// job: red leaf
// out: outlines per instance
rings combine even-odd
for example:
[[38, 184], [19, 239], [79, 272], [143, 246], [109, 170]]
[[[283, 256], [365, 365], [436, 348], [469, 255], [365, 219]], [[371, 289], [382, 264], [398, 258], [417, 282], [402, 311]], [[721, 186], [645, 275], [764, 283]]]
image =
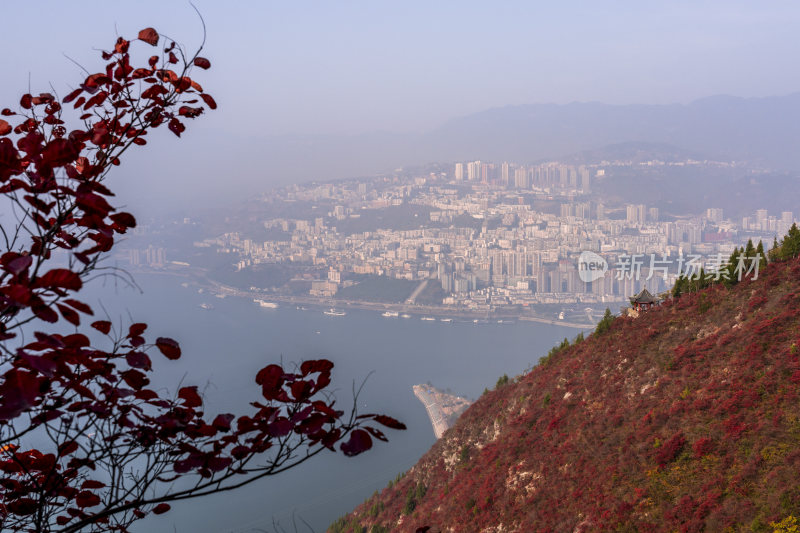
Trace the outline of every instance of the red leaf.
[[198, 57], [193, 60], [194, 65], [200, 68], [205, 69], [209, 69], [211, 65], [209, 60], [205, 58], [201, 57]]
[[111, 327], [111, 322], [107, 321], [96, 321], [90, 325], [95, 329], [96, 329], [102, 333], [107, 335], [110, 331]]
[[21, 97], [20, 104], [20, 106], [26, 109], [30, 109], [32, 106], [32, 97], [30, 94], [26, 94]]
[[[7, 262], [3, 261], [5, 270], [14, 275], [18, 275], [22, 272], [29, 268], [32, 263], [32, 257], [28, 255], [26, 256], [19, 256]], [[4, 254], [4, 257], [8, 254]]]
[[101, 73], [96, 73], [88, 76], [85, 81], [84, 86], [84, 90], [88, 90], [89, 94], [94, 94], [99, 86], [105, 84], [111, 84], [111, 78], [107, 74]]
[[235, 447], [231, 451], [231, 455], [237, 459], [241, 459], [247, 456], [251, 452], [250, 448], [245, 446], [240, 445]]
[[63, 304], [57, 303], [56, 305], [64, 319], [76, 326], [80, 326], [80, 318], [77, 312]]
[[8, 134], [11, 133], [12, 129], [11, 125], [6, 121], [2, 119], [0, 119], [0, 136], [3, 136]]
[[277, 398], [284, 382], [284, 372], [282, 367], [273, 364], [266, 367], [259, 371], [256, 376], [256, 383], [262, 386], [262, 395], [268, 400], [273, 400]]
[[129, 366], [140, 369], [150, 370], [151, 366], [151, 362], [149, 358], [145, 353], [136, 351], [131, 351], [126, 356], [126, 360]]
[[209, 95], [205, 93], [204, 93], [200, 95], [201, 97], [204, 101], [212, 110], [217, 108], [217, 105], [214, 99]]
[[170, 338], [162, 337], [156, 338], [156, 345], [163, 355], [169, 359], [174, 360], [180, 358], [181, 354], [181, 350], [179, 344], [174, 340]]
[[274, 437], [282, 437], [287, 435], [294, 429], [294, 425], [288, 418], [282, 417], [269, 424], [268, 429], [269, 434]]
[[50, 323], [54, 323], [58, 321], [58, 314], [50, 308], [46, 306], [42, 305], [32, 305], [32, 310], [36, 316], [40, 319]]
[[170, 52], [168, 57], [168, 61], [173, 64], [174, 64], [178, 63], [178, 59], [173, 52]]
[[16, 175], [22, 172], [22, 168], [18, 151], [15, 149], [13, 144], [9, 138], [2, 138], [0, 141], [0, 181], [4, 181], [11, 176]]
[[188, 407], [198, 407], [202, 405], [202, 399], [197, 392], [197, 386], [192, 386], [190, 387], [183, 387], [179, 389], [178, 396], [180, 399], [184, 400], [184, 405]]
[[7, 504], [7, 508], [10, 513], [22, 516], [33, 514], [35, 512], [39, 509], [38, 502], [30, 498], [19, 498], [14, 500], [13, 500]]
[[116, 43], [115, 48], [115, 52], [117, 53], [121, 53], [123, 54], [127, 52], [129, 47], [129, 42], [121, 37], [119, 37]]
[[82, 489], [97, 489], [106, 487], [105, 483], [99, 481], [93, 480], [87, 480], [82, 483], [81, 488]]
[[388, 442], [388, 438], [379, 430], [375, 428], [367, 426], [364, 429], [369, 432], [372, 436], [379, 440], [386, 442]]
[[213, 426], [222, 431], [229, 431], [231, 428], [231, 423], [235, 417], [233, 414], [221, 414], [216, 417], [212, 423]]
[[304, 377], [309, 374], [319, 372], [323, 373], [327, 373], [331, 371], [334, 365], [331, 361], [323, 359], [319, 360], [312, 360], [304, 361], [301, 365], [300, 369]]
[[118, 225], [125, 228], [132, 228], [136, 227], [136, 221], [134, 217], [130, 213], [124, 212], [121, 212], [110, 215], [111, 220], [115, 222]]
[[147, 43], [153, 46], [157, 46], [159, 39], [159, 35], [155, 29], [149, 27], [140, 31], [138, 35], [138, 39]]
[[79, 446], [77, 442], [72, 440], [59, 446], [58, 453], [58, 457], [62, 457], [70, 455], [77, 450]]
[[73, 91], [66, 96], [66, 97], [62, 100], [64, 104], [69, 103], [75, 99], [83, 90], [82, 88], [78, 88]]
[[93, 315], [93, 311], [91, 307], [84, 303], [73, 299], [67, 299], [62, 302], [81, 312], [88, 315]]
[[401, 430], [407, 429], [405, 424], [395, 419], [385, 415], [375, 415], [374, 420], [379, 423], [383, 425], [392, 429]]
[[147, 327], [147, 325], [143, 323], [134, 323], [129, 327], [129, 331], [128, 336], [130, 338], [140, 336], [143, 334]]
[[101, 500], [99, 496], [86, 490], [79, 492], [75, 499], [75, 504], [79, 507], [92, 507], [100, 504]]
[[71, 140], [62, 138], [53, 140], [46, 145], [42, 153], [43, 160], [47, 163], [55, 167], [64, 165], [75, 161], [80, 153], [80, 149]]
[[35, 281], [34, 287], [39, 288], [61, 288], [76, 291], [82, 287], [82, 282], [78, 274], [68, 269], [57, 268], [49, 271]]
[[167, 512], [171, 509], [170, 505], [169, 505], [165, 503], [161, 503], [157, 505], [156, 505], [152, 512], [155, 514], [162, 514]]
[[229, 467], [232, 463], [232, 459], [225, 457], [213, 457], [209, 459], [207, 465], [210, 470], [214, 472], [218, 472], [223, 470]]
[[201, 107], [180, 106], [179, 111], [179, 115], [184, 116], [188, 118], [194, 118], [200, 115], [205, 110]]
[[20, 357], [27, 363], [27, 366], [48, 377], [52, 377], [57, 369], [56, 363], [51, 360], [44, 357], [25, 354]]
[[176, 80], [175, 83], [176, 91], [180, 93], [180, 92], [184, 92], [191, 87], [191, 79], [187, 77], [182, 77]]
[[177, 118], [173, 118], [169, 121], [168, 126], [169, 130], [173, 132], [176, 136], [180, 137], [182, 132], [185, 131], [185, 127]]
[[128, 370], [120, 373], [120, 375], [127, 384], [136, 390], [139, 390], [149, 383], [149, 379], [141, 372], [137, 370]]
[[292, 395], [296, 400], [301, 401], [306, 401], [313, 392], [313, 386], [310, 382], [302, 380], [298, 380], [291, 384], [291, 389]]
[[347, 442], [341, 443], [340, 448], [346, 456], [354, 456], [372, 448], [372, 440], [369, 434], [365, 431], [361, 429], [356, 429], [351, 432], [350, 437]]

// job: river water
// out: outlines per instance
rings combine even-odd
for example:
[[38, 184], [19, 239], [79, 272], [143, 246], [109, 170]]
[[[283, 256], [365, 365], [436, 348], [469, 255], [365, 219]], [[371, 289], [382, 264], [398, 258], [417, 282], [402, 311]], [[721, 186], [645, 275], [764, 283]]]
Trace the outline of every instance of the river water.
[[142, 522], [135, 531], [196, 532], [250, 532], [282, 530], [314, 531], [318, 532], [413, 465], [436, 441], [423, 405], [413, 396], [412, 385], [429, 381], [435, 386], [474, 399], [506, 373], [511, 377], [529, 368], [554, 345], [565, 337], [573, 338], [579, 330], [524, 321], [512, 324], [424, 321], [418, 318], [385, 318], [372, 311], [348, 310], [345, 317], [326, 316], [319, 310], [298, 310], [287, 305], [275, 310], [262, 308], [245, 298], [217, 298], [207, 292], [199, 293], [197, 286], [182, 287], [180, 278], [163, 275], [138, 275], [136, 279], [143, 293], [96, 283], [89, 288], [87, 301], [97, 309], [100, 300], [114, 322], [144, 321], [151, 325], [146, 338], [164, 335], [180, 341], [184, 356], [175, 363], [152, 353], [156, 372], [154, 383], [174, 391], [178, 385], [198, 385], [206, 400], [206, 413], [248, 412], [247, 403], [259, 398], [259, 388], [253, 380], [257, 370], [273, 362], [289, 363], [312, 358], [328, 358], [335, 363], [332, 388], [342, 409], [351, 406], [353, 387], [367, 379], [359, 400], [359, 411], [384, 413], [399, 419], [409, 427], [407, 431], [386, 430], [390, 443], [378, 442], [372, 450], [353, 459], [327, 452], [296, 468], [235, 491], [175, 504], [169, 513]]

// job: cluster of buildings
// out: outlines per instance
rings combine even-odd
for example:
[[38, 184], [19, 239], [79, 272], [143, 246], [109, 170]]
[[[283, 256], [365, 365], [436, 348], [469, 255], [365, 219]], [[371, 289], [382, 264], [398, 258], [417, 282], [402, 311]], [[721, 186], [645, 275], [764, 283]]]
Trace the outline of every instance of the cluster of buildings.
[[[499, 164], [485, 162], [477, 161], [456, 163], [453, 174], [456, 182], [469, 182], [487, 184], [497, 184], [518, 189], [561, 190], [578, 190], [584, 193], [591, 192], [592, 169], [586, 165], [576, 166], [554, 162], [536, 165], [522, 165], [506, 162]], [[604, 174], [604, 169], [599, 169], [600, 177]]]
[[167, 258], [166, 249], [162, 247], [156, 247], [149, 245], [146, 249], [135, 248], [131, 248], [127, 250], [129, 265], [136, 267], [141, 266], [145, 266], [153, 268], [159, 268], [164, 266], [167, 262]]
[[[501, 306], [625, 301], [645, 288], [654, 294], [670, 288], [690, 256], [697, 262], [717, 262], [749, 239], [770, 244], [774, 235], [784, 235], [794, 221], [793, 212], [771, 214], [764, 208], [738, 222], [726, 218], [721, 208], [710, 208], [703, 214], [662, 220], [657, 207], [645, 204], [606, 206], [589, 194], [593, 178], [602, 176], [603, 168], [549, 164], [533, 166], [476, 162], [456, 163], [453, 176], [443, 173], [404, 178], [365, 180], [292, 187], [263, 197], [265, 202], [313, 202], [328, 209], [309, 219], [275, 218], [261, 221], [266, 229], [281, 229], [286, 239], [255, 242], [233, 232], [200, 242], [198, 246], [218, 246], [218, 250], [238, 254], [237, 270], [245, 270], [261, 263], [314, 265], [322, 274], [312, 282], [311, 295], [332, 296], [354, 273], [439, 283], [446, 295], [443, 303], [473, 310], [492, 309]], [[336, 230], [344, 221], [356, 219], [376, 210], [406, 205], [426, 214], [413, 229], [378, 228], [351, 234]], [[580, 273], [579, 256], [587, 250], [599, 255], [606, 264], [605, 271], [589, 280]], [[491, 186], [499, 181], [511, 183], [513, 177], [514, 186]], [[459, 224], [467, 216], [473, 224]]]

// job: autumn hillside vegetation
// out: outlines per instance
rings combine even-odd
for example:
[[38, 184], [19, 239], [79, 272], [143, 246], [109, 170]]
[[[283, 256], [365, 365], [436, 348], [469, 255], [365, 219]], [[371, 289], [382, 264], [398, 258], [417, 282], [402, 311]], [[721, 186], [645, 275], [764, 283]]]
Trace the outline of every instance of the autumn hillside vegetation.
[[795, 524], [800, 516], [800, 352], [800, 233], [795, 230], [772, 253], [757, 279], [746, 279], [733, 285], [719, 284], [672, 299], [637, 317], [615, 317], [583, 341], [560, 347], [530, 372], [484, 394], [408, 473], [331, 526], [331, 531], [416, 531], [419, 526], [430, 526], [430, 532], [639, 531], [771, 531]]

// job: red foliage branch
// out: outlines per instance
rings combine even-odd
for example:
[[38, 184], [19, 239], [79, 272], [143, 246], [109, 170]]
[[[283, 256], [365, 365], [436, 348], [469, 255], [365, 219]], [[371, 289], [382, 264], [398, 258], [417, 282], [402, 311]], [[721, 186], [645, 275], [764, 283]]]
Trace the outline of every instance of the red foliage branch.
[[[88, 76], [79, 87], [61, 99], [51, 94], [23, 95], [17, 111], [2, 109], [0, 123], [0, 191], [16, 217], [15, 223], [0, 225], [3, 248], [0, 258], [0, 528], [22, 531], [126, 530], [134, 520], [168, 511], [172, 502], [236, 488], [294, 467], [326, 449], [355, 455], [371, 448], [373, 438], [387, 440], [381, 431], [364, 423], [374, 422], [393, 429], [405, 429], [403, 424], [385, 415], [345, 415], [325, 392], [334, 364], [326, 360], [307, 361], [291, 372], [278, 365], [265, 366], [255, 378], [262, 395], [248, 415], [206, 415], [196, 387], [183, 387], [173, 397], [149, 388], [153, 347], [169, 360], [181, 357], [180, 345], [170, 338], [145, 339], [146, 324], [134, 323], [123, 332], [104, 319], [90, 323], [103, 348], [78, 329], [94, 311], [76, 296], [117, 236], [136, 226], [134, 215], [116, 210], [108, 201], [114, 195], [102, 182], [128, 149], [146, 144], [149, 131], [164, 125], [179, 138], [187, 122], [217, 105], [189, 75], [194, 68], [210, 69], [210, 62], [196, 53], [189, 56], [172, 41], [148, 59], [145, 67], [134, 68], [129, 49], [138, 43], [119, 38], [111, 51], [102, 52], [105, 70]], [[68, 131], [63, 113], [69, 105], [80, 113], [81, 127]], [[138, 41], [157, 48], [160, 37], [153, 28], [140, 31]], [[76, 328], [72, 334], [41, 331], [63, 319]], [[176, 486], [174, 480], [187, 477], [191, 481]]]

